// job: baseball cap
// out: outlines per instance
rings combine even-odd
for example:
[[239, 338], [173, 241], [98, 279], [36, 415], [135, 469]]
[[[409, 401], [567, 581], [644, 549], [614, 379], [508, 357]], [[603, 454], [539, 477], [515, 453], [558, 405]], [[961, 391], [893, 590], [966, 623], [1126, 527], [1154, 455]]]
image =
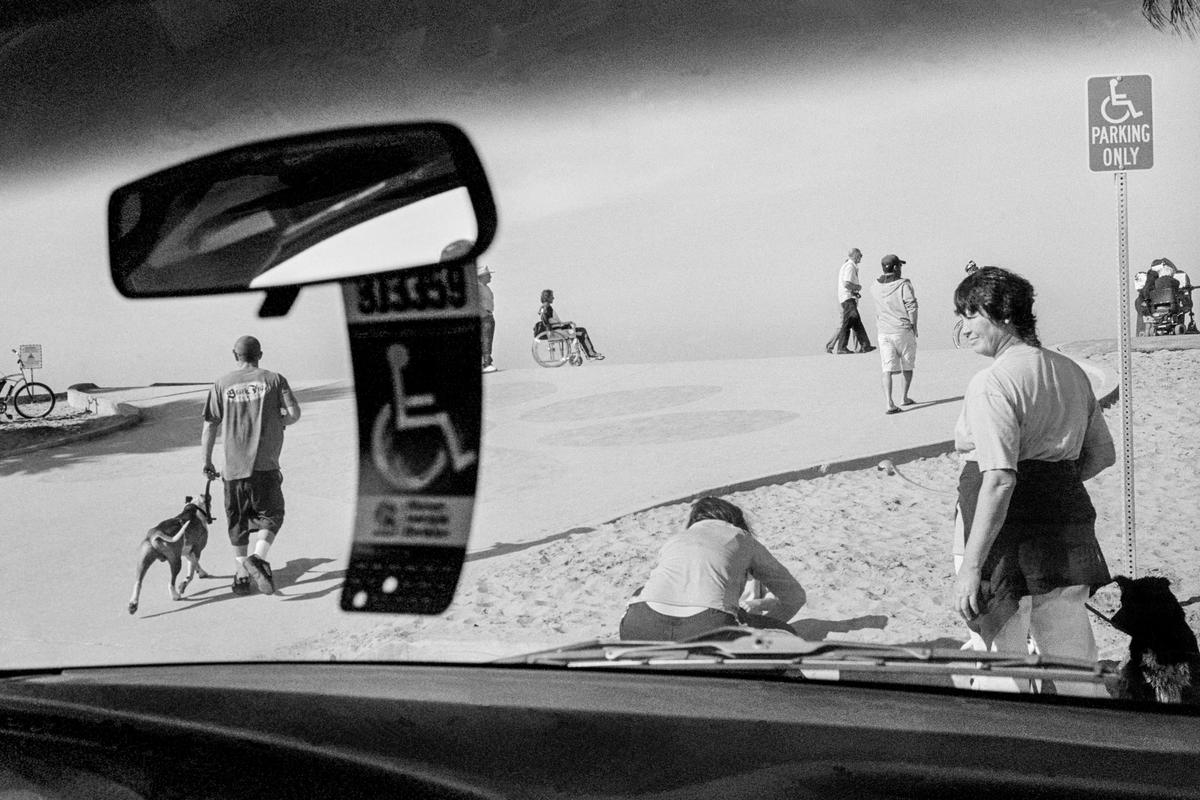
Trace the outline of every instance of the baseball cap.
[[445, 261], [460, 257], [466, 254], [475, 243], [465, 239], [461, 239], [452, 242], [444, 247], [441, 253], [440, 260]]
[[895, 268], [906, 263], [906, 261], [902, 260], [895, 254], [887, 254], [881, 260], [881, 264], [885, 272], [890, 272], [895, 270]]

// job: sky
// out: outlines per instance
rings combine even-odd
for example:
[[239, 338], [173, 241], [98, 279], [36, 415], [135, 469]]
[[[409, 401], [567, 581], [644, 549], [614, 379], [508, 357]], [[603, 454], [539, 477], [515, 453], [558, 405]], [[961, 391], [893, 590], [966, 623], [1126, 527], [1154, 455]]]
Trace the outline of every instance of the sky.
[[[11, 108], [0, 141], [0, 235], [5, 281], [0, 347], [43, 344], [45, 380], [58, 388], [83, 381], [109, 386], [210, 379], [230, 365], [233, 339], [249, 332], [264, 342], [264, 365], [296, 379], [345, 379], [350, 373], [339, 289], [331, 285], [305, 289], [286, 319], [257, 319], [262, 294], [159, 300], [122, 299], [108, 276], [106, 206], [112, 189], [169, 164], [257, 138], [347, 124], [436, 119], [461, 125], [480, 153], [499, 209], [498, 238], [481, 260], [492, 268], [497, 320], [495, 359], [500, 369], [533, 367], [528, 346], [542, 288], [554, 289], [558, 315], [586, 325], [599, 349], [616, 363], [820, 354], [839, 317], [834, 278], [850, 247], [863, 250], [862, 277], [873, 280], [885, 253], [899, 254], [921, 302], [921, 348], [949, 348], [953, 292], [967, 260], [1010, 267], [1033, 281], [1043, 342], [1112, 337], [1118, 330], [1117, 199], [1113, 175], [1088, 170], [1086, 80], [1096, 75], [1151, 74], [1153, 82], [1154, 168], [1127, 173], [1130, 272], [1164, 255], [1200, 280], [1200, 229], [1194, 218], [1200, 163], [1194, 152], [1200, 111], [1200, 43], [1151, 29], [1134, 1], [1070, 4], [763, 2], [695, 5], [542, 2], [469, 4], [452, 22], [421, 4], [312, 4], [301, 11], [224, 0], [199, 11], [177, 4], [113, 4], [104, 19], [73, 20], [0, 43], [0, 107]], [[861, 307], [873, 339], [873, 306]]]

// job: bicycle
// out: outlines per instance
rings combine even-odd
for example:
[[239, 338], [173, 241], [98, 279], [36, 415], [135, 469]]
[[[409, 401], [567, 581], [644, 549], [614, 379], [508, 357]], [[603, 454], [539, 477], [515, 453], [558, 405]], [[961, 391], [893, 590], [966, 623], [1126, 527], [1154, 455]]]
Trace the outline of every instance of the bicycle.
[[29, 368], [29, 377], [24, 376], [26, 368], [19, 354], [17, 360], [19, 371], [0, 376], [0, 414], [4, 414], [9, 419], [13, 419], [8, 410], [10, 404], [21, 417], [28, 419], [38, 419], [46, 417], [54, 410], [56, 399], [53, 390], [44, 384], [32, 380], [33, 368]]

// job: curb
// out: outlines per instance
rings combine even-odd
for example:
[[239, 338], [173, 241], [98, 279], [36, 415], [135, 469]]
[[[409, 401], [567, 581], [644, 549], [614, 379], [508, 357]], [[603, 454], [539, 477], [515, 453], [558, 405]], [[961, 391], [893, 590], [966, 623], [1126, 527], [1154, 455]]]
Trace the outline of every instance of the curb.
[[[733, 483], [644, 507], [612, 517], [600, 524], [608, 524], [628, 515], [665, 506], [691, 502], [702, 497], [711, 495], [718, 496], [801, 480], [807, 480], [835, 473], [865, 469], [876, 466], [884, 459], [901, 464], [924, 458], [935, 457], [953, 452], [954, 440], [950, 439], [895, 451], [854, 457]], [[1116, 401], [1119, 391], [1119, 376], [1112, 370], [1065, 351], [1069, 344], [1053, 346], [1054, 350], [1073, 359], [1100, 387], [1096, 390], [1097, 398], [1102, 408], [1106, 408]]]
[[93, 383], [80, 383], [68, 387], [67, 393], [67, 401], [72, 407], [93, 413], [98, 417], [105, 417], [117, 415], [126, 416], [132, 415], [140, 417], [140, 412], [134, 407], [125, 403], [111, 401], [107, 398], [92, 396], [90, 392], [99, 388]]
[[602, 524], [608, 524], [631, 514], [671, 505], [691, 502], [705, 496], [719, 496], [802, 480], [809, 480], [841, 472], [861, 470], [877, 466], [884, 458], [899, 465], [920, 459], [940, 456], [954, 451], [954, 439], [899, 450], [854, 457], [747, 480], [690, 494], [684, 497], [660, 502], [605, 520]]
[[92, 383], [82, 383], [69, 386], [66, 395], [66, 401], [73, 407], [93, 414], [96, 425], [90, 422], [80, 429], [64, 431], [37, 443], [7, 451], [0, 455], [4, 459], [27, 454], [60, 446], [99, 438], [115, 432], [133, 427], [143, 421], [140, 409], [128, 404], [91, 396], [88, 391], [100, 388]]
[[22, 447], [0, 454], [0, 460], [56, 447], [67, 444], [99, 438], [123, 429], [130, 428], [140, 423], [142, 419], [140, 412], [125, 404], [118, 404], [131, 410], [133, 413], [120, 413], [110, 416], [103, 424], [83, 430], [65, 432], [35, 444]]

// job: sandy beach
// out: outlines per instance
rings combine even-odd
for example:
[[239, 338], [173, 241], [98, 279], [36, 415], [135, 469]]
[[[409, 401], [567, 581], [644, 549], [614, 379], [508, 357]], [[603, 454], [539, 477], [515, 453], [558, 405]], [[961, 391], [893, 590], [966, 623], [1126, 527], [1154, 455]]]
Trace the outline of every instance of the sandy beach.
[[[844, 472], [727, 495], [748, 512], [758, 535], [805, 586], [809, 600], [791, 624], [806, 639], [834, 639], [955, 646], [965, 641], [965, 628], [946, 601], [952, 582], [951, 538], [958, 460], [951, 454], [899, 464], [900, 476], [873, 469]], [[626, 601], [646, 577], [662, 541], [685, 521], [688, 506], [679, 504], [631, 514], [591, 530], [565, 534], [553, 541], [468, 561], [452, 609], [442, 617], [406, 617], [350, 637], [333, 629], [287, 649], [287, 656], [347, 659], [487, 658], [594, 638], [614, 638]], [[1133, 353], [1136, 534], [1139, 573], [1166, 575], [1181, 600], [1200, 596], [1200, 539], [1193, 535], [1200, 485], [1195, 463], [1200, 416], [1200, 349]], [[1087, 485], [1099, 513], [1098, 534], [1113, 575], [1126, 573], [1121, 470], [1113, 467]], [[1102, 658], [1120, 659], [1127, 639], [1100, 620], [1094, 621]], [[1093, 603], [1106, 614], [1116, 609], [1117, 591], [1112, 585], [1098, 592]], [[1120, 434], [1120, 401], [1104, 412], [1115, 439]], [[1085, 355], [1116, 370], [1118, 355], [1093, 349]], [[1187, 607], [1190, 624], [1200, 630], [1199, 604]]]

